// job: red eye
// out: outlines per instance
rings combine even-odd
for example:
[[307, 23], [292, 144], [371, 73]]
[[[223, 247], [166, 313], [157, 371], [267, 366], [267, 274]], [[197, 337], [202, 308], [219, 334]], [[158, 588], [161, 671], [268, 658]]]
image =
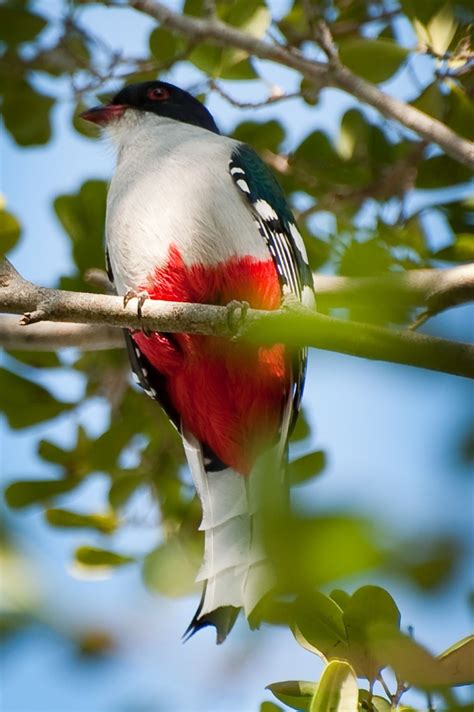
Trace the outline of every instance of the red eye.
[[159, 87], [148, 90], [147, 95], [148, 99], [155, 101], [162, 101], [167, 100], [170, 96], [169, 91], [164, 88]]

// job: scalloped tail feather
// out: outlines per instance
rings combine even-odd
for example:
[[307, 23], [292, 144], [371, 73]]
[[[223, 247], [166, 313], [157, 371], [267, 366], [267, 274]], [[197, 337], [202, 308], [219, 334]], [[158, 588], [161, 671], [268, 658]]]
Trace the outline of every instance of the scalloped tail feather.
[[270, 565], [260, 544], [259, 521], [252, 500], [248, 479], [229, 468], [214, 472], [206, 472], [201, 445], [191, 434], [182, 433], [187, 459], [202, 506], [203, 516], [200, 529], [205, 531], [205, 543], [204, 560], [196, 580], [204, 583], [203, 595], [197, 611], [185, 635], [189, 637], [206, 625], [214, 625], [217, 630], [217, 643], [222, 642], [234, 624], [239, 609], [243, 607], [247, 617], [272, 586], [273, 579]]

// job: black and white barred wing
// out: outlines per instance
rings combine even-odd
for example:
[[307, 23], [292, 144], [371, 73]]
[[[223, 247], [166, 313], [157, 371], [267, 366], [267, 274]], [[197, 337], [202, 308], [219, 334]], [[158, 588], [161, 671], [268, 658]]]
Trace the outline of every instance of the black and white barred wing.
[[[278, 183], [268, 168], [253, 150], [241, 143], [232, 153], [229, 168], [232, 179], [246, 201], [255, 218], [256, 226], [268, 248], [277, 270], [283, 297], [293, 296], [305, 306], [314, 307], [315, 303], [313, 281], [303, 240], [296, 226], [293, 215]], [[294, 387], [292, 407], [293, 411], [292, 426], [299, 409], [306, 372], [307, 358], [307, 349], [301, 349], [296, 356], [293, 367]]]

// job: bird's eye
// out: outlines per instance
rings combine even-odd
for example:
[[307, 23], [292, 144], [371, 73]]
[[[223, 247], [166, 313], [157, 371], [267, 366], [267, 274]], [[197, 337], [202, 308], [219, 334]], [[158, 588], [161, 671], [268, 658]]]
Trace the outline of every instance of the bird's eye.
[[161, 87], [151, 88], [153, 89], [148, 90], [147, 95], [148, 99], [152, 101], [162, 101], [167, 100], [170, 96], [170, 92], [166, 89]]

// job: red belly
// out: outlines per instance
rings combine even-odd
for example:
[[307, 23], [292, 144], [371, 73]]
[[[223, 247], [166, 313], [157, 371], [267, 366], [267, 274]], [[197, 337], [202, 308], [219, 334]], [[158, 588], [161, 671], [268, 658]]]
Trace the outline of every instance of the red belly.
[[[289, 362], [283, 346], [261, 347], [231, 342], [225, 338], [182, 334], [165, 335], [157, 333], [147, 336], [141, 332], [134, 332], [133, 339], [148, 359], [167, 379], [168, 394], [185, 427], [201, 441], [206, 443], [223, 462], [243, 474], [248, 474], [258, 453], [277, 439], [284, 405], [288, 396], [290, 376]], [[219, 304], [224, 305], [232, 300], [247, 301], [251, 307], [270, 310], [280, 307], [281, 295], [277, 274], [272, 260], [259, 261], [250, 257], [234, 258], [217, 266], [196, 265], [189, 267], [185, 265], [177, 249], [171, 247], [167, 264], [152, 274], [148, 284], [142, 286], [152, 298], [172, 301]]]

